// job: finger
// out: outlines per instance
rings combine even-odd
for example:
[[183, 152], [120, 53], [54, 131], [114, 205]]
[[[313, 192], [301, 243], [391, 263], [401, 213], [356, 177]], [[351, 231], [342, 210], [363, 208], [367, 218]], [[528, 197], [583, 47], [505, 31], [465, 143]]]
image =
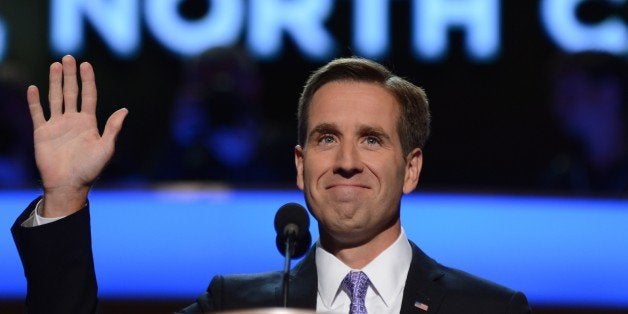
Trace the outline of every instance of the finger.
[[41, 105], [40, 100], [38, 87], [32, 85], [27, 88], [27, 99], [32, 120], [34, 129], [36, 129], [45, 123], [45, 119]]
[[49, 84], [49, 92], [48, 97], [50, 106], [51, 118], [62, 113], [63, 98], [62, 89], [62, 66], [58, 61], [50, 65]]
[[114, 143], [122, 127], [124, 120], [128, 113], [128, 111], [126, 108], [122, 108], [113, 113], [109, 118], [106, 123], [102, 137], [105, 142], [112, 144]]
[[82, 86], [81, 98], [82, 100], [81, 107], [81, 111], [86, 113], [95, 114], [96, 109], [97, 97], [97, 91], [95, 81], [95, 76], [92, 65], [84, 61], [80, 66], [80, 71]]
[[63, 72], [63, 92], [64, 108], [64, 112], [76, 112], [77, 110], [78, 87], [77, 78], [76, 61], [71, 55], [67, 55], [62, 58]]

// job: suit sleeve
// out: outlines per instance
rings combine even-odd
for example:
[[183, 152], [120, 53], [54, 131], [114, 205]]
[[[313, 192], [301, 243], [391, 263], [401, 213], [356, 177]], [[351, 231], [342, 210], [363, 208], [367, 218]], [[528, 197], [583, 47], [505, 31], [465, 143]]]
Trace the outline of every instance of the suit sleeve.
[[531, 309], [529, 305], [526, 297], [523, 293], [519, 292], [517, 292], [511, 297], [509, 308], [508, 307], [507, 313], [518, 314], [526, 314], [531, 313]]
[[180, 314], [197, 314], [208, 313], [213, 311], [220, 310], [220, 306], [216, 304], [217, 300], [221, 300], [223, 277], [221, 276], [215, 276], [211, 281], [207, 291], [203, 293], [197, 298], [196, 302], [183, 309], [175, 313]]
[[27, 219], [39, 200], [39, 198], [30, 204], [27, 208], [18, 218], [11, 229], [12, 233], [24, 270], [25, 276], [27, 280], [26, 313], [32, 314], [45, 313], [77, 313], [82, 314], [99, 313], [98, 305], [96, 280], [94, 268], [91, 238], [89, 205], [75, 213], [55, 222], [35, 227], [23, 227], [22, 223]]

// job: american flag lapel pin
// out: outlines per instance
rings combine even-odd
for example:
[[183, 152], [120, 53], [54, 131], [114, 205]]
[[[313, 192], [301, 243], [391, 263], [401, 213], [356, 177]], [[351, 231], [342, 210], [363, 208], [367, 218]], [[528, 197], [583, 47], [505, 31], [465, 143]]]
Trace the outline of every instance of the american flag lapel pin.
[[427, 312], [429, 307], [428, 306], [428, 305], [424, 303], [419, 301], [415, 301], [414, 306], [420, 310]]

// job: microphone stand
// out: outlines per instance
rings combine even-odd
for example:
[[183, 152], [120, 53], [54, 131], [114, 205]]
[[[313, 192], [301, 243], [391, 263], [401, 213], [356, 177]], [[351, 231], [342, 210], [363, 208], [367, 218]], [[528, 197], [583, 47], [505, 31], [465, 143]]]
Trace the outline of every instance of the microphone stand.
[[278, 211], [275, 217], [274, 225], [277, 232], [276, 245], [280, 253], [285, 256], [285, 261], [282, 279], [283, 293], [283, 307], [287, 309], [288, 305], [291, 259], [303, 256], [311, 243], [311, 236], [309, 232], [309, 217], [304, 207], [295, 203], [289, 203], [282, 206]]
[[292, 253], [294, 245], [293, 234], [289, 234], [285, 242], [285, 259], [283, 275], [283, 308], [287, 308], [288, 295], [289, 287], [290, 269]]

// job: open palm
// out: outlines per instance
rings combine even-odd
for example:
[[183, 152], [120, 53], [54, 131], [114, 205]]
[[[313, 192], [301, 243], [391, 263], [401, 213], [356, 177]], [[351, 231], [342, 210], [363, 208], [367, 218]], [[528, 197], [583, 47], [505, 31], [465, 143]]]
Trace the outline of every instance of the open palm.
[[117, 111], [111, 115], [107, 122], [102, 137], [98, 130], [95, 112], [97, 94], [93, 69], [89, 63], [80, 64], [80, 73], [82, 89], [80, 111], [78, 104], [79, 86], [78, 88], [76, 62], [72, 56], [64, 56], [61, 63], [57, 62], [52, 64], [50, 68], [49, 102], [50, 106], [50, 117], [47, 121], [44, 116], [37, 87], [31, 85], [26, 92], [34, 128], [35, 159], [42, 179], [45, 193], [60, 191], [67, 192], [81, 190], [86, 195], [90, 185], [98, 176], [106, 164], [111, 159], [115, 146], [115, 139], [121, 128], [124, 119], [128, 111], [124, 108]]

